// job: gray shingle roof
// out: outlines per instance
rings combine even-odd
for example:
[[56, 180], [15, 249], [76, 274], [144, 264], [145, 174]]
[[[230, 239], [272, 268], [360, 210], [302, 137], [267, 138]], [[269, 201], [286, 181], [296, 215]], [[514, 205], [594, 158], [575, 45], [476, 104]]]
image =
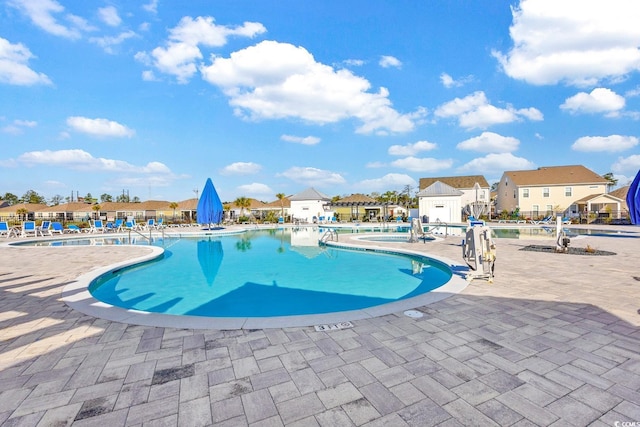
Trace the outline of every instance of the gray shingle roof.
[[463, 192], [455, 188], [440, 181], [437, 181], [432, 184], [426, 188], [420, 191], [417, 195], [419, 197], [445, 196], [459, 196], [464, 194]]
[[332, 199], [325, 194], [318, 191], [311, 187], [307, 189], [288, 198], [292, 201], [316, 200], [326, 200], [328, 201]]

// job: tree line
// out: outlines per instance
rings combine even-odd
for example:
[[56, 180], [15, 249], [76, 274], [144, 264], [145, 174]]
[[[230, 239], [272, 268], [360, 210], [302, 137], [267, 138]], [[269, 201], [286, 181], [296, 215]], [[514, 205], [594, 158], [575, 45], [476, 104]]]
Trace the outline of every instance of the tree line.
[[5, 203], [10, 206], [24, 203], [29, 204], [41, 204], [55, 206], [64, 203], [76, 202], [78, 201], [89, 204], [109, 202], [116, 202], [125, 203], [129, 202], [134, 203], [139, 203], [141, 202], [140, 198], [136, 196], [132, 197], [124, 193], [115, 197], [104, 192], [99, 198], [94, 198], [91, 193], [87, 193], [87, 195], [83, 197], [77, 197], [77, 200], [74, 200], [73, 196], [68, 196], [64, 197], [60, 195], [55, 195], [49, 200], [39, 194], [33, 190], [29, 190], [20, 197], [12, 193], [8, 192], [0, 196], [0, 202]]

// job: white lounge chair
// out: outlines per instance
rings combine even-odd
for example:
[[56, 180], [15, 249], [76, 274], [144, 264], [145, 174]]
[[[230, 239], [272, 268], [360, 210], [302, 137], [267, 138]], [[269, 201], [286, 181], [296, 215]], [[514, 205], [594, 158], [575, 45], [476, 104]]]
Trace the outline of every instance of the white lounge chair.
[[59, 222], [52, 222], [51, 225], [51, 227], [49, 231], [50, 235], [57, 234], [62, 234], [64, 233], [64, 229], [61, 223]]
[[76, 225], [72, 224], [68, 224], [67, 227], [66, 231], [69, 233], [81, 233], [82, 230]]
[[92, 224], [89, 232], [94, 233], [103, 233], [105, 232], [105, 228], [104, 224], [102, 220], [94, 220]]
[[16, 228], [12, 227], [10, 227], [6, 221], [2, 221], [4, 222], [0, 222], [0, 236], [4, 236], [8, 238], [13, 236], [17, 236], [18, 232]]
[[37, 237], [38, 233], [40, 232], [38, 227], [36, 226], [35, 221], [24, 221], [22, 224], [21, 237], [27, 237], [33, 235], [31, 236]]

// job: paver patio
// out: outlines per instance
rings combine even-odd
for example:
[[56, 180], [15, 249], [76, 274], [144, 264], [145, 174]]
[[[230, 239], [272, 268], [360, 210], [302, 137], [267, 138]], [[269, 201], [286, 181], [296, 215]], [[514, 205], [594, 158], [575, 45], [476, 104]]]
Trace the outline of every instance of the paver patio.
[[[572, 245], [616, 252], [615, 256], [590, 256], [521, 251], [523, 246], [554, 241], [498, 239], [495, 283], [475, 280], [462, 293], [418, 309], [426, 315], [417, 319], [399, 313], [353, 322], [355, 327], [317, 333], [313, 327], [242, 330], [205, 330], [131, 325], [90, 317], [68, 307], [61, 299], [62, 289], [85, 272], [143, 254], [149, 248], [119, 246], [47, 247], [0, 247], [0, 424], [10, 426], [196, 426], [200, 425], [257, 426], [427, 426], [432, 425], [569, 426], [613, 426], [618, 421], [640, 424], [640, 238], [586, 236], [572, 240]], [[461, 260], [460, 237], [448, 237], [436, 242], [410, 244], [412, 249]]]

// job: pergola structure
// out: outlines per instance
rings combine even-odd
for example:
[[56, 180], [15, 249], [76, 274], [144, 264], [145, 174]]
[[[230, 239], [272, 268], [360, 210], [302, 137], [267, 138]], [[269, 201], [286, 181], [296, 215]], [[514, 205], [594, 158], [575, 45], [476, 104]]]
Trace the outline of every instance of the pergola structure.
[[389, 202], [367, 201], [346, 201], [342, 202], [338, 201], [325, 204], [325, 210], [329, 210], [337, 208], [350, 208], [350, 218], [359, 218], [361, 208], [364, 208], [364, 213], [366, 218], [367, 213], [375, 211], [378, 213], [374, 216], [376, 217], [381, 216], [384, 222], [389, 217], [389, 206], [394, 204]]

